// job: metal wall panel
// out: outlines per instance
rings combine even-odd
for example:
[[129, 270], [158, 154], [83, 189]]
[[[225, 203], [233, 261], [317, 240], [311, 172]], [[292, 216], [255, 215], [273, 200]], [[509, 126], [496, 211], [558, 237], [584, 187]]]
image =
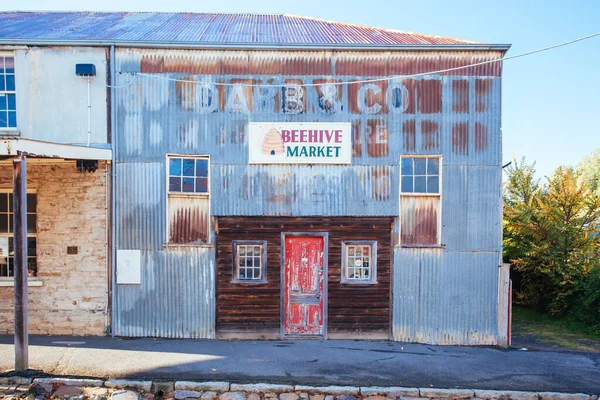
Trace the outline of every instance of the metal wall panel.
[[393, 313], [393, 339], [399, 341], [416, 342], [447, 345], [488, 345], [495, 344], [497, 339], [496, 312], [498, 293], [498, 254], [494, 252], [453, 252], [444, 250], [396, 248], [394, 252]]
[[114, 335], [119, 336], [185, 338], [215, 338], [215, 249], [208, 247], [179, 247], [158, 251], [142, 251], [141, 263], [142, 267], [141, 272], [142, 280], [141, 285], [116, 285], [117, 302], [114, 312]]
[[[431, 52], [334, 52], [184, 51], [117, 49], [117, 85], [132, 84], [117, 91], [116, 104], [118, 248], [142, 249], [147, 254], [163, 254], [146, 259], [146, 268], [167, 270], [174, 256], [184, 263], [206, 263], [204, 269], [214, 269], [214, 259], [198, 258], [195, 252], [179, 253], [163, 248], [166, 232], [166, 153], [208, 155], [211, 161], [210, 214], [216, 216], [399, 216], [395, 234], [402, 221], [399, 200], [401, 155], [442, 155], [441, 249], [394, 248], [393, 282], [393, 339], [445, 344], [493, 344], [496, 340], [497, 271], [501, 242], [501, 207], [500, 64], [438, 75], [371, 83], [355, 81], [398, 73], [409, 74], [498, 57], [499, 53]], [[248, 165], [247, 126], [248, 122], [304, 121], [351, 122], [353, 129], [353, 156], [351, 165]], [[302, 114], [284, 114], [281, 88], [247, 88], [250, 83], [322, 85], [305, 88]], [[120, 330], [136, 324], [145, 289], [117, 287], [119, 299], [128, 302], [130, 313], [119, 318]], [[322, 108], [324, 96], [332, 93], [323, 83], [344, 82], [333, 93], [333, 107]], [[175, 300], [177, 285], [188, 284], [181, 275], [181, 281], [173, 280], [171, 289], [164, 288], [168, 303]], [[173, 332], [172, 319], [164, 320], [157, 329]], [[193, 321], [191, 307], [179, 315]], [[202, 303], [202, 315], [210, 315], [209, 303]], [[148, 335], [143, 329], [133, 332], [137, 335]], [[214, 274], [203, 284], [213, 284]], [[164, 78], [191, 81], [175, 82]], [[184, 269], [181, 274], [193, 273]]]

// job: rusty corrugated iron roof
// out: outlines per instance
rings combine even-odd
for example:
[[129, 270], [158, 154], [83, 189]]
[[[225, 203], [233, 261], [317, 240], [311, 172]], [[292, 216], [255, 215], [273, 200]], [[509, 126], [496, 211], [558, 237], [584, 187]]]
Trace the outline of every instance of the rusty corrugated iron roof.
[[286, 14], [233, 14], [199, 13], [123, 12], [31, 12], [9, 11], [0, 13], [0, 43], [9, 41], [60, 42], [92, 42], [129, 43], [133, 42], [210, 45], [265, 45], [280, 46], [297, 45], [344, 46], [363, 46], [484, 45], [479, 42], [338, 22]]

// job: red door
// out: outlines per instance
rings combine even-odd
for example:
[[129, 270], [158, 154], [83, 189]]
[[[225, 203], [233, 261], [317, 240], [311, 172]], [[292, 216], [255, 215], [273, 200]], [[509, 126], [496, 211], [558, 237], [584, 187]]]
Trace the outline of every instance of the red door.
[[284, 276], [283, 283], [284, 299], [283, 324], [285, 336], [324, 336], [324, 237], [298, 236], [286, 236], [284, 242]]

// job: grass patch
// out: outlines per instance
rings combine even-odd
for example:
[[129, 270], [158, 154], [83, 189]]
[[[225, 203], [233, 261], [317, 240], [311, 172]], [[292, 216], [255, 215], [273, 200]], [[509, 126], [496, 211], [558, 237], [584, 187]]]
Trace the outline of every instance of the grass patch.
[[554, 317], [529, 309], [517, 306], [513, 306], [512, 324], [513, 330], [513, 336], [517, 336], [545, 345], [580, 351], [591, 351], [600, 352], [600, 335], [590, 332], [590, 328], [571, 318], [567, 317]]

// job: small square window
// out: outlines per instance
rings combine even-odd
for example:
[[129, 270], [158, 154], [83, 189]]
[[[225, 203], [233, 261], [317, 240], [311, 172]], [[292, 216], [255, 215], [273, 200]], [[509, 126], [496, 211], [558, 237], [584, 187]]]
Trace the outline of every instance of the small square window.
[[233, 264], [233, 283], [267, 283], [266, 273], [267, 245], [267, 241], [251, 241], [241, 240], [232, 242]]
[[377, 246], [376, 241], [351, 241], [342, 243], [342, 271], [341, 282], [347, 284], [377, 284], [377, 271], [376, 267], [377, 263]]

